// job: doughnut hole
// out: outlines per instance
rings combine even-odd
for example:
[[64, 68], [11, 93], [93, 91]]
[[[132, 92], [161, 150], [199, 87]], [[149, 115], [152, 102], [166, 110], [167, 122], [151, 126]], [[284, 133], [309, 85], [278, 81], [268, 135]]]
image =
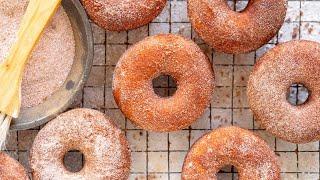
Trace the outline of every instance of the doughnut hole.
[[247, 7], [250, 0], [227, 0], [227, 3], [230, 9], [236, 12], [240, 12], [239, 13], [245, 10]]
[[170, 97], [174, 95], [177, 89], [177, 83], [175, 79], [170, 75], [165, 74], [161, 74], [152, 80], [153, 89], [155, 94], [156, 94], [160, 97], [164, 98], [166, 97]]
[[290, 86], [287, 93], [287, 101], [292, 105], [297, 106], [302, 105], [306, 103], [307, 103], [310, 94], [309, 90], [302, 84], [296, 83]]
[[66, 169], [70, 172], [75, 173], [81, 171], [84, 166], [85, 159], [83, 153], [77, 150], [70, 150], [64, 155], [63, 159], [63, 163]]
[[217, 180], [238, 180], [238, 172], [236, 167], [231, 165], [226, 165], [222, 168], [221, 168], [217, 175]]

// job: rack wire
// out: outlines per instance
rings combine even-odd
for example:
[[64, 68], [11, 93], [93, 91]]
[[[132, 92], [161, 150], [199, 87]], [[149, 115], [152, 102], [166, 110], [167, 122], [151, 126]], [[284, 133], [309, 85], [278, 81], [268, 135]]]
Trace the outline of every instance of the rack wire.
[[[99, 110], [111, 116], [125, 132], [132, 148], [132, 166], [130, 179], [168, 179], [173, 180], [180, 179], [182, 163], [186, 154], [193, 143], [205, 133], [219, 127], [233, 125], [242, 127], [250, 130], [262, 137], [277, 154], [281, 165], [281, 178], [291, 180], [297, 179], [302, 180], [319, 180], [320, 176], [319, 155], [320, 146], [319, 142], [300, 145], [288, 143], [272, 136], [259, 127], [248, 106], [246, 94], [246, 86], [249, 74], [254, 64], [262, 54], [279, 43], [295, 39], [308, 39], [320, 42], [320, 0], [289, 0], [286, 20], [278, 35], [267, 44], [256, 51], [248, 54], [236, 55], [229, 55], [215, 52], [202, 41], [192, 29], [187, 16], [187, 0], [169, 0], [164, 10], [152, 23], [132, 31], [116, 33], [112, 32], [106, 32], [93, 23], [95, 47], [95, 56], [93, 69], [84, 90], [79, 95], [78, 100], [72, 108], [79, 107], [85, 107]], [[144, 38], [159, 33], [177, 33], [194, 40], [208, 56], [215, 66], [216, 84], [216, 90], [210, 106], [199, 120], [188, 128], [176, 132], [166, 133], [157, 133], [145, 131], [133, 125], [125, 118], [116, 105], [113, 99], [111, 86], [113, 70], [120, 56], [128, 47]], [[30, 171], [28, 163], [28, 152], [35, 136], [41, 127], [30, 130], [12, 132], [7, 147], [8, 153], [20, 161]], [[157, 93], [164, 96], [172, 95], [176, 88], [174, 82], [167, 76], [163, 76], [154, 81], [154, 88]], [[73, 151], [66, 158], [71, 169], [78, 170], [83, 165], [84, 159], [80, 153]], [[299, 104], [299, 100], [307, 95], [301, 86], [293, 85], [290, 91], [290, 101]], [[238, 179], [235, 167], [225, 167], [219, 173], [219, 179]], [[229, 0], [230, 7], [239, 10], [246, 6], [247, 1], [237, 1]]]

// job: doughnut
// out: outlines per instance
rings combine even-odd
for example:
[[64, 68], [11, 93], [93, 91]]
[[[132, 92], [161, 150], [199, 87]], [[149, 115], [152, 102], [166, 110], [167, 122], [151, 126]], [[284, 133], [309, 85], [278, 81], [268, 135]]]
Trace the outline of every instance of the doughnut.
[[[168, 34], [159, 35], [148, 37], [133, 46], [126, 51], [117, 63], [114, 73], [113, 80], [113, 93], [115, 101], [125, 116], [135, 124], [143, 129], [161, 132], [178, 130], [188, 126], [200, 117], [210, 102], [214, 87], [214, 75], [211, 63], [201, 50], [195, 43], [177, 35]], [[169, 75], [177, 82], [177, 89], [173, 96], [169, 97], [160, 97], [154, 91], [151, 81], [162, 74]]]
[[29, 180], [28, 175], [26, 171], [22, 165], [14, 159], [12, 158], [8, 155], [3, 152], [0, 152], [0, 179], [3, 180]]
[[97, 24], [107, 30], [112, 31], [123, 31], [137, 28], [147, 24], [159, 15], [166, 4], [167, 0], [120, 0], [122, 1], [116, 0], [82, 0], [83, 5], [91, 19]]
[[239, 174], [239, 179], [246, 180], [280, 180], [280, 170], [275, 153], [270, 149], [265, 141], [251, 132], [247, 130], [237, 127], [231, 126], [229, 127], [219, 128], [206, 134], [194, 143], [187, 155], [184, 162], [182, 172], [182, 179], [185, 180], [212, 179], [217, 180], [217, 174], [221, 168], [230, 165], [232, 165], [236, 167]]
[[[256, 64], [249, 78], [248, 85], [248, 101], [256, 120], [270, 133], [284, 140], [294, 143], [306, 143], [320, 140], [320, 83], [320, 44], [310, 41], [300, 40], [287, 42], [277, 46], [262, 56]], [[296, 83], [304, 85], [309, 91], [309, 96], [307, 100], [304, 104], [296, 106], [290, 104], [286, 99], [288, 90], [291, 85]]]
[[[99, 111], [87, 109], [76, 109], [64, 113], [60, 115], [55, 119], [48, 123], [38, 134], [35, 139], [32, 147], [30, 151], [30, 167], [31, 165], [33, 179], [37, 180], [42, 179], [123, 179], [127, 179], [129, 175], [131, 161], [130, 160], [130, 153], [127, 141], [123, 133], [116, 126], [109, 117], [107, 117]], [[64, 155], [71, 150], [77, 150], [84, 154], [85, 162], [83, 168], [78, 172], [71, 172], [66, 169], [63, 163]]]
[[190, 21], [195, 30], [202, 39], [208, 44], [213, 47], [216, 51], [233, 54], [246, 53], [257, 49], [272, 39], [281, 27], [285, 19], [287, 7], [287, 0], [250, 0], [246, 8], [240, 12], [233, 11], [228, 5], [226, 0], [188, 0], [188, 13]]

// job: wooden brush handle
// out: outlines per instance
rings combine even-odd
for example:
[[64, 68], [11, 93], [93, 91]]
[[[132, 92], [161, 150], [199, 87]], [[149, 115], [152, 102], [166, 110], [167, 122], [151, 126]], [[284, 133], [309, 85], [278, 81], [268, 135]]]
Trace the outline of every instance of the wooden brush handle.
[[9, 54], [4, 63], [0, 65], [0, 82], [1, 86], [0, 91], [0, 111], [5, 113], [13, 117], [17, 117], [18, 116], [21, 103], [21, 84], [22, 76], [24, 72], [24, 68], [29, 57], [34, 47], [40, 38], [41, 34], [59, 6], [62, 0], [30, 0], [27, 10], [22, 20], [20, 28], [18, 33], [17, 40], [14, 44], [10, 50]]
[[23, 68], [26, 62], [34, 47], [38, 41], [43, 31], [56, 11], [60, 4], [61, 0], [30, 0], [26, 13], [23, 18], [19, 30], [18, 34], [18, 38], [12, 48], [5, 64], [13, 64], [18, 66], [13, 66], [18, 69]]

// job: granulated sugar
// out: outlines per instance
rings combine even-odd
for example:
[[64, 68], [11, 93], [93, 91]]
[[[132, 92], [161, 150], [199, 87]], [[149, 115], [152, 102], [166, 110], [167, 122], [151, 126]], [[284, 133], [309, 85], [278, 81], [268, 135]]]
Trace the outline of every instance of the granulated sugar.
[[[54, 93], [64, 82], [68, 75], [74, 60], [75, 52], [75, 43], [71, 25], [67, 15], [63, 8], [59, 8], [51, 22], [45, 30], [38, 44], [30, 57], [24, 73], [22, 84], [22, 108], [32, 107], [40, 104]], [[3, 62], [8, 54], [10, 49], [16, 38], [20, 23], [28, 4], [28, 0], [0, 0], [0, 48], [0, 62]]]

